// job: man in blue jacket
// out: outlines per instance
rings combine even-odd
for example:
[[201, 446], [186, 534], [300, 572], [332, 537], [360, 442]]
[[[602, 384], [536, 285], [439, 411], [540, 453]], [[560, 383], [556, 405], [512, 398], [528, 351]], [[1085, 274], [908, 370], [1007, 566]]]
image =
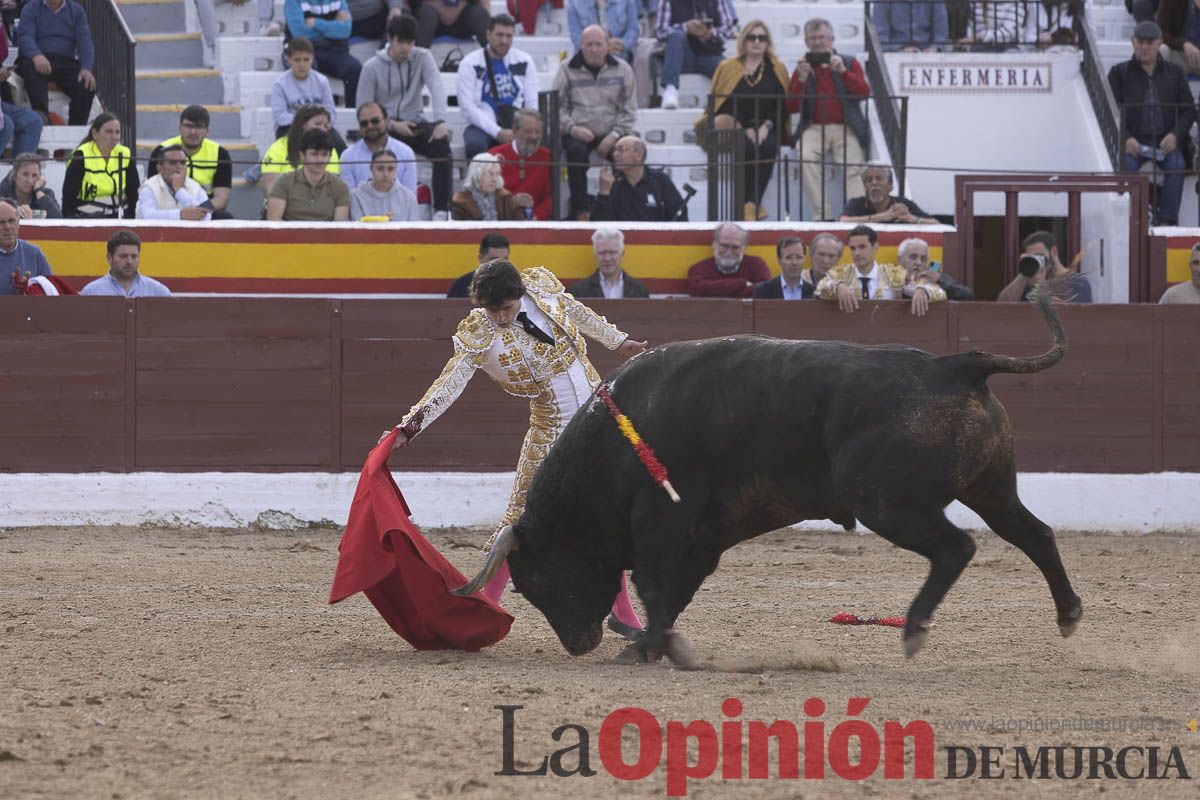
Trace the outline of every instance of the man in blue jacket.
[[352, 109], [357, 107], [357, 90], [362, 64], [349, 52], [349, 39], [351, 34], [352, 22], [347, 0], [285, 0], [284, 11], [288, 37], [307, 38], [313, 45], [315, 58], [314, 67], [322, 74], [342, 80], [344, 85], [344, 106]]
[[70, 98], [69, 125], [84, 125], [88, 123], [97, 82], [91, 70], [94, 64], [94, 48], [85, 12], [79, 4], [70, 0], [29, 0], [21, 11], [17, 39], [19, 50], [17, 70], [23, 79], [31, 107], [45, 115], [48, 111], [48, 85], [51, 80]]

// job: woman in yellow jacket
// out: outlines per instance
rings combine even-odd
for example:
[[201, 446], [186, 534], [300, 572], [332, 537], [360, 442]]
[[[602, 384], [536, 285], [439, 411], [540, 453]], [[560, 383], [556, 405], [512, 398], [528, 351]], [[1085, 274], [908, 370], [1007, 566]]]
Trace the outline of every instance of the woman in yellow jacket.
[[140, 182], [134, 158], [129, 148], [121, 144], [121, 123], [113, 114], [105, 112], [97, 116], [89, 128], [88, 134], [73, 153], [69, 161], [63, 182], [62, 201], [63, 216], [67, 218], [134, 218]]
[[789, 81], [787, 71], [774, 52], [771, 34], [762, 20], [751, 20], [742, 30], [737, 41], [737, 56], [720, 62], [711, 80], [709, 105], [713, 110], [711, 129], [705, 112], [695, 123], [698, 140], [709, 146], [708, 130], [739, 129], [743, 135], [737, 137], [742, 147], [734, 151], [741, 154], [746, 167], [739, 176], [739, 187], [744, 182], [744, 218], [751, 221], [765, 218], [766, 212], [760, 205], [770, 179], [781, 142], [789, 142], [788, 115], [785, 102]]

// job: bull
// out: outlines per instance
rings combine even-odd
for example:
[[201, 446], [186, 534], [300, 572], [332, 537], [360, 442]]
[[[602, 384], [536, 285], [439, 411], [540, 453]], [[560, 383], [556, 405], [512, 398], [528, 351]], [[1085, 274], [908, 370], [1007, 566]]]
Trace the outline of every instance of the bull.
[[851, 531], [857, 519], [891, 543], [925, 556], [931, 564], [927, 578], [909, 607], [902, 640], [906, 656], [912, 657], [926, 642], [933, 613], [975, 553], [974, 539], [946, 518], [944, 508], [956, 499], [977, 513], [997, 535], [1021, 549], [1042, 572], [1054, 601], [1060, 634], [1070, 636], [1082, 616], [1082, 605], [1065, 572], [1051, 528], [1031, 513], [1018, 497], [1012, 428], [1005, 411], [986, 383], [992, 373], [1034, 373], [1056, 365], [1067, 352], [1066, 336], [1046, 290], [1035, 301], [1053, 336], [1052, 349], [1037, 357], [1008, 357], [980, 351], [940, 356], [907, 346], [785, 340], [749, 335], [663, 345], [632, 359], [608, 376], [610, 394], [668, 469], [682, 502], [675, 502], [651, 479], [601, 401], [595, 397], [567, 426], [533, 480], [523, 517], [503, 530], [478, 577], [456, 591], [468, 595], [482, 588], [507, 557], [514, 587], [547, 618], [566, 650], [576, 657], [597, 647], [623, 571], [629, 569], [648, 616], [646, 636], [622, 656], [655, 661], [665, 654], [679, 666], [695, 666], [689, 645], [673, 627], [706, 577], [716, 570], [722, 553], [737, 543], [800, 521], [828, 519]]

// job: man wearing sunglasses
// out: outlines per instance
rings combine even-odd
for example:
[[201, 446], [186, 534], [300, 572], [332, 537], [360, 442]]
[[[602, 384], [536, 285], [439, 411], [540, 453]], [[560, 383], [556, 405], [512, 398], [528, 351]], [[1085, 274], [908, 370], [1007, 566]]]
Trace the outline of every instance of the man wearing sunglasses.
[[361, 139], [343, 152], [340, 159], [342, 179], [351, 190], [371, 179], [371, 167], [372, 157], [375, 152], [386, 149], [396, 157], [397, 167], [396, 182], [416, 195], [418, 177], [414, 151], [408, 145], [388, 135], [388, 116], [382, 105], [374, 101], [366, 101], [357, 110], [357, 117]]

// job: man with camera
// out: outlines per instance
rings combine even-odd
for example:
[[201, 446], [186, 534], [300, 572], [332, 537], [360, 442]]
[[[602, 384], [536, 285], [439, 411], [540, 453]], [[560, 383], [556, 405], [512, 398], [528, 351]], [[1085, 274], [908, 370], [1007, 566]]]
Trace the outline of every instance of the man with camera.
[[869, 129], [861, 108], [862, 100], [869, 96], [870, 88], [860, 64], [851, 57], [838, 54], [834, 48], [834, 33], [831, 23], [822, 18], [811, 18], [805, 25], [804, 32], [808, 52], [792, 74], [788, 103], [788, 112], [800, 114], [800, 134], [804, 192], [814, 212], [813, 219], [833, 220], [832, 208], [824, 188], [824, 162], [827, 156], [845, 165], [845, 186], [856, 186], [861, 177], [869, 140]]
[[516, 109], [523, 107], [536, 109], [538, 105], [538, 81], [536, 67], [530, 55], [512, 45], [515, 34], [515, 21], [507, 13], [491, 17], [487, 33], [487, 46], [472, 52], [462, 59], [457, 72], [457, 98], [463, 115], [469, 123], [463, 134], [466, 160], [499, 144], [508, 144], [513, 138], [512, 126]]
[[646, 167], [646, 144], [633, 133], [620, 138], [612, 148], [612, 167], [601, 165], [598, 177], [598, 190], [590, 217], [591, 221], [669, 222], [688, 220], [686, 203], [664, 170]]
[[657, 40], [664, 45], [662, 73], [659, 81], [662, 87], [661, 108], [674, 109], [679, 107], [678, 89], [680, 75], [684, 73], [704, 75], [710, 79], [723, 57], [724, 42], [734, 37], [737, 18], [729, 0], [659, 0], [655, 32]]
[[1163, 171], [1162, 186], [1155, 211], [1155, 225], [1177, 225], [1186, 168], [1184, 150], [1190, 129], [1197, 116], [1193, 99], [1184, 70], [1163, 58], [1159, 49], [1163, 42], [1162, 31], [1153, 20], [1145, 20], [1136, 25], [1132, 40], [1134, 55], [1129, 61], [1114, 65], [1107, 75], [1115, 99], [1122, 108], [1124, 150], [1122, 167], [1125, 172], [1137, 172], [1146, 161], [1154, 161]]
[[1064, 279], [1068, 292], [1067, 301], [1075, 303], [1093, 303], [1091, 286], [1084, 276], [1067, 268], [1060, 262], [1055, 238], [1049, 231], [1036, 231], [1025, 238], [1022, 244], [1024, 252], [1018, 263], [1018, 274], [1001, 292], [997, 298], [999, 302], [1027, 301], [1029, 293], [1046, 279]]

